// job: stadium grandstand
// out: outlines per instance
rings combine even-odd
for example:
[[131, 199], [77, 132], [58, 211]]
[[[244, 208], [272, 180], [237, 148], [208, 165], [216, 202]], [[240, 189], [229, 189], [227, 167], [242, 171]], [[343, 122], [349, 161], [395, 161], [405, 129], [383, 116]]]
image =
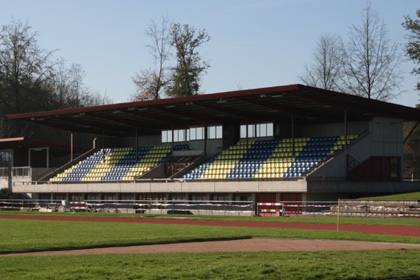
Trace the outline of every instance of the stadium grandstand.
[[[65, 148], [20, 138], [0, 139], [0, 151], [11, 154], [13, 165], [8, 170], [28, 169], [22, 176], [9, 176], [8, 183], [3, 173], [3, 186], [9, 184], [15, 193], [28, 194], [31, 198], [73, 201], [98, 200], [205, 200], [248, 201], [270, 203], [285, 201], [322, 201], [355, 198], [360, 196], [397, 193], [420, 190], [420, 183], [405, 181], [403, 177], [403, 127], [405, 122], [420, 122], [420, 111], [414, 108], [297, 84], [291, 85], [154, 100], [50, 111], [8, 115], [7, 119], [58, 128], [69, 133], [78, 132], [97, 136], [88, 149], [76, 147], [71, 143]], [[54, 159], [55, 151], [67, 152], [69, 161], [63, 163]]]

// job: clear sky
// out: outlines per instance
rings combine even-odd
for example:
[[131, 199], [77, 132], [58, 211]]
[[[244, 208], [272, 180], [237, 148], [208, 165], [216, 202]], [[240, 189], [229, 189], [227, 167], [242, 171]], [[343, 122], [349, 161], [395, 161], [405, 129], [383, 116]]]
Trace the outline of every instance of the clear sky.
[[[298, 76], [303, 74], [305, 64], [311, 64], [313, 59], [312, 54], [322, 33], [339, 35], [344, 39], [348, 38], [349, 25], [361, 25], [361, 12], [366, 5], [366, 0], [182, 0], [15, 0], [0, 0], [0, 25], [10, 24], [13, 20], [27, 22], [39, 35], [38, 39], [40, 47], [47, 50], [57, 50], [55, 56], [65, 59], [69, 64], [74, 63], [80, 64], [85, 72], [85, 84], [93, 91], [102, 95], [106, 94], [114, 103], [126, 102], [135, 91], [132, 79], [136, 72], [153, 67], [153, 60], [146, 47], [150, 39], [144, 34], [146, 29], [153, 19], [158, 24], [163, 16], [176, 22], [193, 26], [197, 29], [205, 29], [212, 39], [199, 50], [201, 55], [211, 66], [203, 77], [201, 83], [201, 90], [205, 93], [214, 93], [234, 90], [294, 84], [299, 82]], [[406, 14], [415, 19], [415, 11], [420, 8], [419, 0], [371, 0], [372, 7], [388, 27], [388, 39], [399, 42], [402, 52], [407, 33], [401, 25]], [[408, 61], [403, 63], [401, 68], [405, 78], [402, 88], [403, 94], [390, 102], [411, 106], [419, 103], [419, 94], [414, 90], [416, 82], [419, 78], [409, 74], [414, 64]]]

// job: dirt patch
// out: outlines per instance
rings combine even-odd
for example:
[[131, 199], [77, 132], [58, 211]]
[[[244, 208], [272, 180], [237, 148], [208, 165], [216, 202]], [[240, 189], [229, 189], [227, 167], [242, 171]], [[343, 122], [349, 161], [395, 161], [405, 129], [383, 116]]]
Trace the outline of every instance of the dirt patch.
[[343, 241], [319, 240], [289, 239], [254, 238], [247, 239], [224, 241], [198, 242], [191, 242], [171, 244], [151, 245], [120, 247], [101, 248], [74, 250], [35, 252], [7, 254], [7, 256], [44, 256], [67, 255], [98, 254], [139, 254], [162, 253], [191, 252], [252, 252], [275, 251], [321, 251], [354, 250], [375, 250], [398, 249], [402, 250], [409, 249], [420, 249], [420, 245], [408, 244], [387, 243], [365, 242]]

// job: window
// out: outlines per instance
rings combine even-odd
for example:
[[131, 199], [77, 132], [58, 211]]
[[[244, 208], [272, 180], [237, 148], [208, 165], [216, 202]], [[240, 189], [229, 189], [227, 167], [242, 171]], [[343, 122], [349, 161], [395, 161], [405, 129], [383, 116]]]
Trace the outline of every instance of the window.
[[186, 141], [186, 130], [182, 130], [184, 129], [180, 130], [174, 130], [174, 142], [182, 142]]
[[265, 123], [263, 124], [258, 124], [257, 127], [257, 137], [264, 137], [273, 136], [273, 123]]
[[172, 131], [170, 130], [165, 130], [167, 131], [162, 131], [162, 140], [161, 138], [162, 143], [165, 143], [172, 142]]
[[13, 165], [13, 160], [12, 151], [3, 150], [1, 151], [0, 152], [0, 167], [12, 167]]
[[222, 130], [222, 126], [211, 126], [207, 128], [208, 132], [208, 139], [222, 139], [222, 134], [223, 134]]
[[[161, 135], [161, 139], [162, 143], [169, 143], [173, 141], [176, 142], [183, 142], [193, 140], [204, 140], [204, 127], [195, 127], [187, 129], [172, 130], [168, 130], [162, 131]], [[223, 135], [223, 131], [222, 126], [211, 126], [207, 128], [208, 135], [208, 139], [221, 139]]]
[[183, 142], [187, 141], [187, 131], [183, 129], [179, 129], [181, 130], [177, 130], [171, 131], [173, 130], [168, 130], [162, 131], [161, 135], [162, 137], [161, 139], [162, 143], [168, 143], [172, 142], [172, 139], [175, 142]]
[[[268, 137], [273, 136], [273, 123], [264, 123], [262, 124], [257, 124], [241, 125], [240, 130], [240, 137], [242, 138], [246, 138], [246, 137], [250, 138], [259, 137]], [[247, 134], [248, 131], [248, 136]]]
[[203, 140], [204, 138], [204, 128], [202, 127], [197, 127], [193, 128], [190, 128], [189, 131], [189, 140]]

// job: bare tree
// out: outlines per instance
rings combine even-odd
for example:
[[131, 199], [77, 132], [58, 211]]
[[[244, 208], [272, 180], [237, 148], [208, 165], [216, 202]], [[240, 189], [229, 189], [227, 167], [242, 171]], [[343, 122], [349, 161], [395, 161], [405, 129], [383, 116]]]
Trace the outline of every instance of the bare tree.
[[53, 51], [42, 50], [38, 45], [37, 40], [38, 33], [31, 31], [31, 27], [27, 24], [13, 21], [11, 24], [2, 26], [0, 33], [0, 120], [1, 124], [0, 133], [0, 137], [9, 137], [13, 135], [24, 135], [28, 133], [24, 131], [29, 127], [26, 125], [11, 125], [8, 121], [3, 118], [5, 114], [26, 112], [30, 111], [51, 109], [55, 99], [45, 87], [52, 77], [54, 63], [50, 61]]
[[90, 91], [82, 95], [81, 94], [80, 102], [80, 106], [82, 107], [97, 106], [101, 105], [110, 104], [114, 102], [107, 96], [106, 92], [103, 94], [98, 93], [100, 92]]
[[79, 64], [72, 64], [69, 69], [66, 66], [64, 60], [60, 60], [54, 70], [54, 75], [51, 80], [49, 86], [49, 90], [53, 92], [57, 100], [57, 108], [71, 108], [91, 106], [101, 105], [110, 103], [110, 100], [104, 95], [103, 97], [98, 94], [93, 94], [89, 88], [84, 83], [85, 72]]
[[166, 81], [163, 81], [164, 77], [162, 72], [162, 76], [158, 76], [156, 71], [149, 69], [147, 70], [142, 70], [133, 77], [133, 81], [136, 87], [136, 95], [132, 96], [132, 100], [139, 101], [148, 100], [161, 99], [160, 93], [162, 86], [166, 84]]
[[151, 43], [147, 45], [150, 53], [153, 56], [155, 65], [154, 69], [144, 70], [139, 73], [136, 73], [132, 80], [136, 86], [137, 91], [133, 98], [135, 100], [143, 100], [160, 99], [162, 89], [166, 86], [167, 80], [165, 64], [170, 57], [170, 34], [171, 22], [166, 18], [162, 18], [160, 26], [156, 26], [156, 22], [152, 21], [145, 33], [151, 40]]
[[56, 95], [58, 108], [71, 108], [78, 107], [82, 105], [80, 101], [81, 97], [87, 90], [83, 83], [84, 72], [80, 65], [74, 64], [69, 68], [66, 67], [64, 60], [60, 60], [55, 68], [54, 75], [51, 80], [50, 85], [50, 90]]
[[[407, 37], [408, 41], [405, 46], [405, 50], [406, 54], [417, 66], [412, 70], [412, 74], [416, 75], [420, 75], [420, 67], [418, 66], [420, 63], [420, 20], [418, 19], [413, 20], [411, 17], [407, 16], [406, 15], [405, 20], [402, 25], [406, 30], [411, 32]], [[420, 18], [420, 9], [416, 11], [417, 18]], [[416, 88], [420, 91], [420, 82], [417, 82]]]
[[343, 85], [343, 90], [348, 93], [369, 98], [370, 99], [389, 100], [400, 94], [399, 89], [402, 82], [402, 75], [399, 69], [401, 61], [401, 56], [398, 52], [398, 46], [397, 42], [391, 42], [387, 37], [387, 30], [385, 25], [379, 18], [377, 14], [372, 8], [368, 1], [366, 8], [362, 12], [363, 23], [360, 26], [352, 25], [350, 29], [350, 34], [349, 41], [343, 50], [344, 73], [342, 81]]
[[37, 41], [37, 32], [31, 32], [31, 27], [27, 24], [20, 22], [12, 22], [12, 24], [3, 26], [0, 32], [0, 102], [8, 108], [10, 112], [17, 113], [26, 111], [32, 109], [34, 104], [35, 99], [32, 95], [36, 94], [43, 85], [52, 75], [54, 63], [50, 60], [53, 51], [46, 51], [39, 48]]
[[309, 66], [305, 64], [305, 73], [301, 76], [299, 78], [304, 84], [329, 90], [338, 90], [340, 77], [342, 73], [342, 66], [341, 53], [342, 45], [341, 40], [338, 36], [323, 34], [318, 41], [317, 46], [313, 54], [314, 62]]

